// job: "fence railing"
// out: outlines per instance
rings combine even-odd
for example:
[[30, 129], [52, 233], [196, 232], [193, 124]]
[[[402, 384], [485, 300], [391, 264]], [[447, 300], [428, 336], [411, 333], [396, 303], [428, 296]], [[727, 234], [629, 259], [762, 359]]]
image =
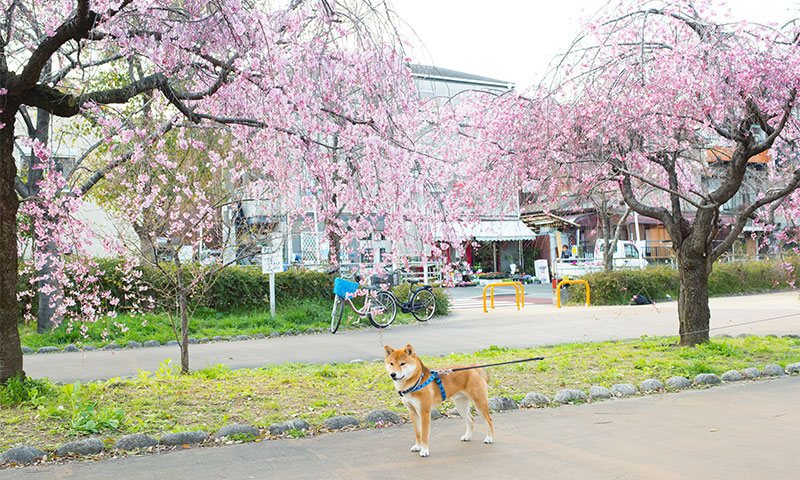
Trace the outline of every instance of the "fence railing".
[[[442, 264], [431, 262], [424, 264], [421, 262], [410, 262], [408, 266], [404, 266], [405, 273], [403, 276], [404, 280], [416, 280], [426, 284], [442, 282]], [[369, 263], [339, 263], [339, 273], [348, 276], [357, 271], [364, 276], [368, 276], [373, 269], [373, 264]], [[303, 269], [322, 272], [328, 271], [330, 264], [304, 263], [296, 263], [284, 264], [285, 268], [290, 269]]]

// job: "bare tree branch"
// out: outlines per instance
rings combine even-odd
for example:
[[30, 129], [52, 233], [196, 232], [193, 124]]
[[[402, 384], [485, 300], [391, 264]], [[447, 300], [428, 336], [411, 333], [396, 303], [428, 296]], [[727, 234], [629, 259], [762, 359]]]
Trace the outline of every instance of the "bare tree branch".
[[711, 253], [710, 257], [712, 262], [718, 259], [734, 242], [742, 231], [747, 221], [753, 214], [757, 210], [763, 206], [781, 199], [795, 191], [800, 185], [800, 169], [797, 169], [794, 173], [792, 178], [783, 188], [763, 197], [752, 204], [739, 214], [736, 221], [731, 227], [731, 231], [728, 235]]
[[[58, 49], [68, 41], [73, 40], [79, 41], [88, 38], [91, 31], [101, 19], [101, 15], [89, 9], [89, 0], [78, 0], [75, 14], [57, 28], [52, 36], [46, 36], [34, 50], [19, 75], [11, 75], [6, 86], [11, 95], [20, 94], [34, 87], [39, 80], [42, 70]], [[122, 0], [118, 10], [113, 10], [106, 13], [105, 18], [113, 16], [128, 5], [133, 0]]]

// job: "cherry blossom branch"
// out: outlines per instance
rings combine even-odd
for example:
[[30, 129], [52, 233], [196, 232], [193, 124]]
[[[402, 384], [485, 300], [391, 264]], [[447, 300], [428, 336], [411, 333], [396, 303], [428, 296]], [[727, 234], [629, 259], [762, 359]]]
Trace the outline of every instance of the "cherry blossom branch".
[[[79, 189], [81, 195], [85, 195], [94, 185], [102, 179], [110, 172], [131, 159], [133, 152], [128, 152], [118, 156], [98, 170], [81, 185]], [[149, 135], [145, 141], [148, 143], [164, 135], [172, 129], [174, 125], [173, 120], [168, 120], [155, 132]]]

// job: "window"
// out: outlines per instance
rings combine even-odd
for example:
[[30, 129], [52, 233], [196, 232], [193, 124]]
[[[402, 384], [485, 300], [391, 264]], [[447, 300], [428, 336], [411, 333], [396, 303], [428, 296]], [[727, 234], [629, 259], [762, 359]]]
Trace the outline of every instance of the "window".
[[634, 245], [630, 244], [626, 244], [624, 245], [625, 249], [625, 257], [628, 258], [637, 258], [639, 257], [639, 253], [637, 249]]
[[319, 259], [317, 257], [318, 251], [318, 234], [309, 232], [301, 232], [301, 259], [305, 262], [315, 262]]

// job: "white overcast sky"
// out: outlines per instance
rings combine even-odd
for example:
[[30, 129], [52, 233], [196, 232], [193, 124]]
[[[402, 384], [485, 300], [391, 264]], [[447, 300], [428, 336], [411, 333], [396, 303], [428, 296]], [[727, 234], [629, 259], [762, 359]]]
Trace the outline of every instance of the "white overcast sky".
[[[518, 90], [539, 83], [553, 57], [565, 51], [578, 32], [583, 20], [593, 15], [606, 4], [605, 0], [393, 0], [395, 10], [399, 16], [418, 37], [414, 42], [417, 46], [408, 50], [412, 60], [418, 63], [429, 64], [516, 83]], [[797, 14], [799, 0], [730, 0], [720, 4], [720, 16], [729, 11], [733, 20], [741, 18], [760, 23], [781, 23]]]

